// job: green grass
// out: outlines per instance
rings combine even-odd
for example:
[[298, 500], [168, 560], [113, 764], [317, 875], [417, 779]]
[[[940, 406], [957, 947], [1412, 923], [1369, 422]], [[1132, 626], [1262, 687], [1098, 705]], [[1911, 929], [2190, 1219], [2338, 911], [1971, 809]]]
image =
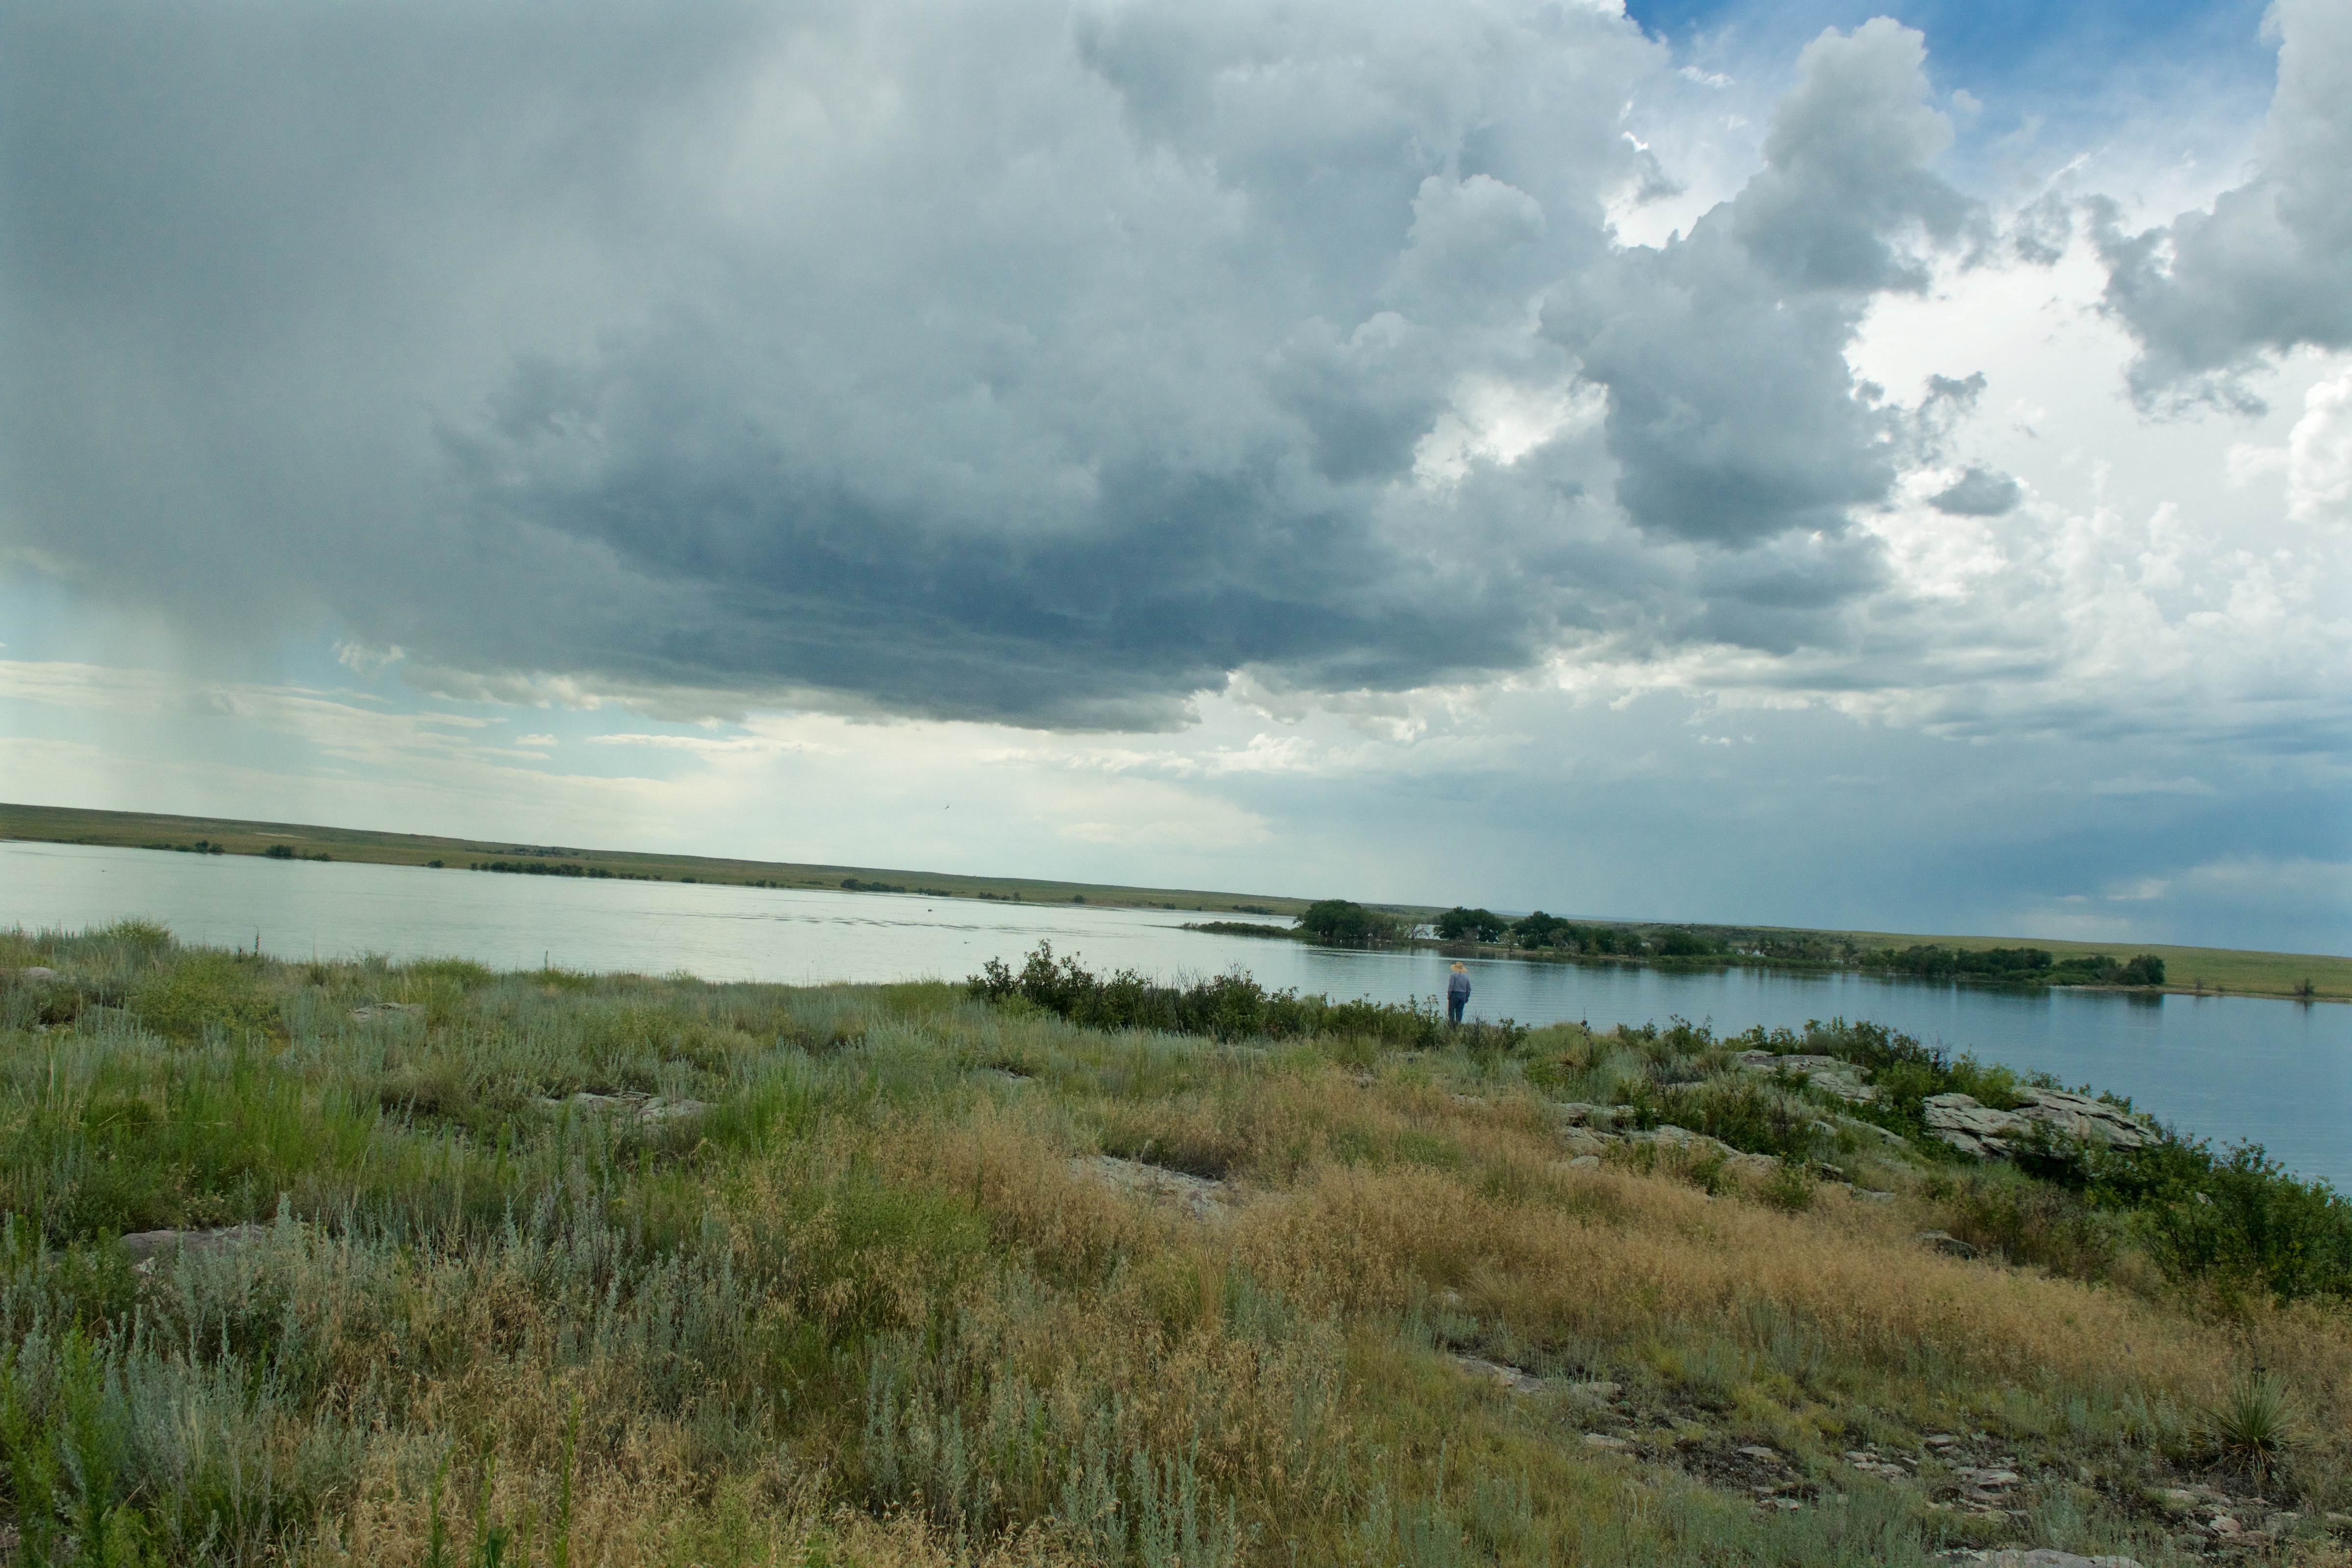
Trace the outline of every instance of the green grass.
[[[2352, 1325], [2326, 1293], [2292, 1303], [2167, 1269], [2129, 1224], [2064, 1257], [2061, 1221], [1970, 1188], [2025, 1177], [1937, 1160], [1848, 1129], [1799, 1144], [1767, 1180], [1669, 1153], [1570, 1167], [1553, 1106], [1567, 1098], [1687, 1107], [1719, 1092], [1726, 1135], [1768, 1141], [1833, 1109], [1797, 1084], [1735, 1077], [1727, 1043], [1690, 1032], [1545, 1030], [1478, 1053], [1328, 1031], [1218, 1038], [1079, 1026], [1024, 998], [994, 1005], [946, 984], [805, 988], [384, 963], [295, 964], [178, 946], [151, 925], [0, 936], [0, 1513], [28, 1563], [704, 1563], [1918, 1564], [1950, 1545], [2054, 1543], [2171, 1562], [2158, 1488], [2201, 1479], [2299, 1500], [2307, 1518], [2344, 1505]], [[1209, 1217], [1110, 1179], [1098, 1153], [1219, 1182]], [[239, 1243], [133, 1267], [120, 1234], [236, 1226]], [[1950, 1467], [2010, 1458], [2022, 1475], [2011, 1511], [1962, 1507]], [[1987, 1261], [1941, 1258], [1912, 1237], [1975, 1225]], [[1462, 1369], [1469, 1354], [1544, 1380], [1528, 1395]], [[1845, 1456], [1867, 1448], [1913, 1457], [1899, 1479], [1862, 1472]], [[1826, 1177], [1822, 1161], [1893, 1198], [1865, 1203]], [[1931, 1432], [1963, 1434], [1957, 1458], [1921, 1447]], [[651, 1096], [699, 1113], [645, 1119]]]

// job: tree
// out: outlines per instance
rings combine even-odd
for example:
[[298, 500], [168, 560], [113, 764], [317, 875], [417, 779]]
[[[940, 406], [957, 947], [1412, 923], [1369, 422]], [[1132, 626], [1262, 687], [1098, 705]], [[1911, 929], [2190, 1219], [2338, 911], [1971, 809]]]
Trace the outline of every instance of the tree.
[[1297, 928], [1319, 942], [1334, 945], [1362, 945], [1389, 935], [1392, 922], [1357, 903], [1342, 900], [1324, 900], [1312, 904], [1297, 917]]
[[1509, 929], [1509, 923], [1489, 910], [1457, 906], [1443, 913], [1435, 923], [1436, 933], [1441, 939], [1449, 941], [1470, 940], [1484, 942], [1499, 942]]
[[1538, 910], [1513, 923], [1511, 929], [1513, 937], [1517, 945], [1529, 948], [1552, 945], [1559, 935], [1571, 930], [1570, 923]]

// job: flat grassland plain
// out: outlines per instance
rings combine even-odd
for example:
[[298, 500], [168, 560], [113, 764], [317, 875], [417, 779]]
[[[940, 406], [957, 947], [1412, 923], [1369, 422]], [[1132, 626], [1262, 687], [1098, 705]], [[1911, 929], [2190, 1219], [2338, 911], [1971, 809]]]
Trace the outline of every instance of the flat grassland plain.
[[[1350, 1005], [1280, 1038], [1236, 981], [1202, 988], [1225, 1037], [1081, 1027], [1055, 1010], [1130, 998], [1045, 969], [989, 1000], [950, 984], [803, 988], [541, 971], [499, 975], [465, 962], [296, 963], [178, 945], [159, 927], [131, 921], [85, 934], [0, 932], [0, 1423], [11, 1551], [21, 1562], [577, 1564], [1668, 1564], [1906, 1568], [1951, 1547], [2019, 1545], [2183, 1561], [2343, 1564], [2352, 1492], [2352, 1234], [2341, 1199], [2164, 1146], [2069, 1184], [1960, 1157], [1922, 1133], [1921, 1096], [1962, 1082], [1991, 1104], [2016, 1080], [1859, 1030], [1763, 1047], [1845, 1051], [1880, 1088], [1868, 1104], [1822, 1089], [1803, 1062], [1766, 1073], [1703, 1031], [1447, 1030], [1419, 1013]], [[1667, 1113], [1730, 1141], [1631, 1134]]]
[[[306, 825], [0, 804], [0, 837], [126, 847], [217, 847], [228, 853], [260, 855], [279, 845], [297, 853], [367, 863], [463, 867], [477, 861], [530, 864], [544, 869], [732, 885], [838, 890], [850, 881], [867, 890], [919, 892], [930, 896], [1296, 917], [1312, 901], [1305, 898], [1124, 886], [878, 868], [636, 853], [437, 837]], [[2166, 960], [2169, 992], [2206, 991], [2332, 1001], [2352, 1000], [2352, 957], [2054, 939], [1841, 931], [1805, 933], [1853, 938], [1868, 947], [1897, 948], [1933, 943], [1975, 951], [2029, 943], [2063, 958], [2080, 955], [2151, 952]], [[1380, 905], [1381, 911], [1425, 921], [1441, 912], [1436, 907]]]

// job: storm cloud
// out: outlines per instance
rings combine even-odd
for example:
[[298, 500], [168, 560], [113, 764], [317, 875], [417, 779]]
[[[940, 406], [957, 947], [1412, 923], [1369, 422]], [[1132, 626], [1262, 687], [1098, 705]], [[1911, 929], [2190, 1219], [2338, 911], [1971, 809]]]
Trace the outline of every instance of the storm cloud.
[[707, 8], [466, 6], [17, 5], [0, 25], [1, 539], [42, 571], [223, 639], [325, 621], [456, 680], [538, 675], [1077, 728], [1166, 726], [1238, 669], [1294, 689], [1396, 689], [1528, 668], [1578, 637], [1730, 640], [1778, 651], [1836, 634], [1836, 607], [1877, 580], [1874, 544], [1851, 521], [1885, 499], [1902, 461], [1899, 400], [1856, 380], [1845, 353], [1874, 296], [1913, 289], [1979, 218], [1932, 167], [1950, 134], [1930, 100], [1919, 36], [1884, 20], [1812, 44], [1748, 188], [1662, 248], [1619, 244], [1609, 213], [1673, 188], [1622, 124], [1626, 103], [1668, 69], [1664, 48], [1605, 9], [1528, 5], [993, 5], [954, 10], [743, 5]]

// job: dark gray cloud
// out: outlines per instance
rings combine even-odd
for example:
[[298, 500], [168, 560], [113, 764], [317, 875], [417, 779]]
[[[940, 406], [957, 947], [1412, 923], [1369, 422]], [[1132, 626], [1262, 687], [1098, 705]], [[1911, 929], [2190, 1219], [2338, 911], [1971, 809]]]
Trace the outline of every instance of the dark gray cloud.
[[[1622, 105], [1665, 60], [1622, 17], [1540, 6], [1003, 4], [955, 12], [750, 5], [700, 8], [467, 6], [16, 5], [0, 26], [0, 540], [55, 574], [230, 639], [327, 620], [444, 669], [803, 696], [891, 711], [1109, 728], [1179, 722], [1187, 696], [1245, 667], [1297, 689], [1391, 689], [1524, 667], [1577, 631], [1737, 639], [1772, 651], [1843, 637], [1838, 611], [1878, 570], [1848, 515], [1885, 500], [1902, 455], [1906, 416], [1851, 374], [1844, 353], [1874, 292], [1917, 287], [1923, 253], [1961, 238], [1974, 213], [1930, 168], [1948, 135], [1929, 103], [1918, 37], [1885, 21], [1814, 43], [1748, 190], [1663, 250], [1613, 245], [1608, 205], [1663, 191], [1664, 172], [1622, 132]], [[1576, 414], [1579, 385], [1606, 395], [1598, 428]]]
[[2021, 489], [2016, 479], [2008, 475], [1971, 465], [1958, 481], [1930, 498], [1930, 505], [1949, 515], [1978, 517], [2000, 517], [2014, 510], [2021, 498]]
[[2271, 15], [2281, 39], [2278, 84], [2252, 179], [2218, 197], [2210, 211], [2186, 212], [2167, 226], [2126, 235], [2112, 202], [2093, 203], [2098, 244], [2109, 271], [2106, 304], [2141, 342], [2143, 353], [2128, 374], [2133, 396], [2143, 407], [2166, 410], [2205, 402], [2256, 413], [2263, 405], [2240, 379], [2267, 355], [2306, 344], [2336, 350], [2352, 346], [2352, 10], [2338, 0], [2278, 0]]

